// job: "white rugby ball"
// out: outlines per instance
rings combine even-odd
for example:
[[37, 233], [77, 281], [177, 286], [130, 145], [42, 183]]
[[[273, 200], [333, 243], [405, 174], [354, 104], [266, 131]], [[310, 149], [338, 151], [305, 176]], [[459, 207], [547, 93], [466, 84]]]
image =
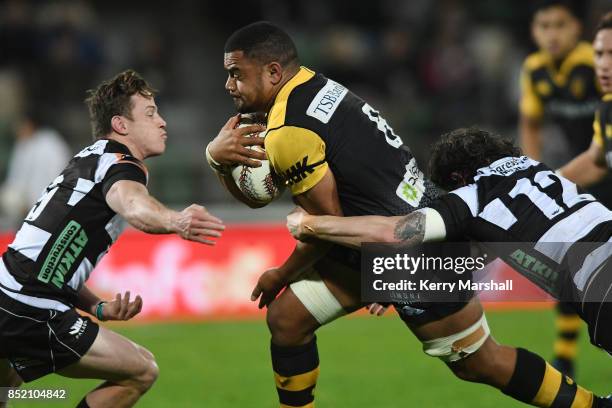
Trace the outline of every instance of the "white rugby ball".
[[[260, 204], [268, 204], [281, 195], [284, 189], [284, 184], [274, 172], [270, 164], [269, 160], [261, 160], [261, 167], [251, 167], [243, 165], [235, 165], [232, 169], [232, 176], [237, 187], [246, 198]], [[266, 151], [259, 146], [253, 146], [249, 148], [264, 152]], [[251, 137], [265, 137], [265, 131], [258, 134], [251, 135]], [[241, 124], [240, 128], [249, 124]]]

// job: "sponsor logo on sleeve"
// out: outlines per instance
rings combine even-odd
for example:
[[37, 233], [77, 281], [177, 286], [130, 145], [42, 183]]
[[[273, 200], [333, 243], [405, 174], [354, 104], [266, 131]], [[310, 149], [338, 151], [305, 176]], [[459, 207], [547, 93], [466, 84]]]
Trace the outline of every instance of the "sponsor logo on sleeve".
[[293, 165], [286, 171], [282, 173], [282, 177], [287, 185], [292, 185], [297, 183], [305, 179], [310, 174], [314, 173], [316, 167], [324, 163], [325, 159], [315, 163], [308, 164], [308, 156], [305, 156], [302, 160], [297, 162]]
[[396, 195], [413, 207], [418, 207], [423, 196], [425, 189], [424, 183], [425, 183], [424, 175], [417, 165], [415, 158], [412, 158], [406, 166], [406, 172], [402, 181], [398, 186], [396, 191]]

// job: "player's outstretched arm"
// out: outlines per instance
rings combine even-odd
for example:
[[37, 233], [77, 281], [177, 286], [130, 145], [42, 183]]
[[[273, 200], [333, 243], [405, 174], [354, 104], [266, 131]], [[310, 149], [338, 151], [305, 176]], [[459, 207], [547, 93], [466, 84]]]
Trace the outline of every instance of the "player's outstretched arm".
[[607, 174], [607, 168], [605, 163], [603, 149], [597, 143], [592, 142], [589, 149], [580, 154], [560, 169], [560, 174], [571, 181], [582, 187], [587, 187], [601, 180]]
[[310, 215], [299, 207], [287, 216], [287, 226], [291, 234], [297, 239], [301, 240], [311, 238], [316, 238], [355, 248], [360, 248], [362, 242], [381, 242], [396, 243], [400, 242], [414, 244], [429, 241], [444, 239], [446, 232], [443, 221], [437, 211], [427, 208], [415, 211], [407, 215], [390, 217], [380, 216], [340, 217]]
[[106, 201], [111, 209], [125, 218], [130, 225], [144, 232], [155, 234], [164, 234], [175, 233], [184, 239], [214, 246], [215, 242], [208, 238], [219, 238], [225, 227], [220, 219], [210, 214], [204, 207], [194, 204], [179, 212], [169, 209], [149, 194], [144, 184], [129, 180], [120, 180], [113, 184], [106, 195]]

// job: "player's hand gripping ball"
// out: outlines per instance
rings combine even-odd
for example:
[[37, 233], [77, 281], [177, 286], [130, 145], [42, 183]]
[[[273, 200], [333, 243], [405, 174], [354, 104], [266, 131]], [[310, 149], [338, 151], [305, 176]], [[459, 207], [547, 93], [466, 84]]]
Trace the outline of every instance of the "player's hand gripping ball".
[[[243, 165], [236, 165], [232, 167], [231, 173], [236, 185], [245, 197], [252, 201], [262, 204], [268, 204], [276, 198], [281, 195], [284, 188], [284, 184], [281, 179], [276, 175], [268, 160], [263, 160], [260, 167], [251, 167]], [[243, 127], [262, 122], [262, 117], [255, 114], [242, 114], [238, 127]], [[256, 134], [252, 134], [251, 137], [265, 137], [266, 131]], [[249, 146], [248, 148], [265, 151], [261, 146]]]

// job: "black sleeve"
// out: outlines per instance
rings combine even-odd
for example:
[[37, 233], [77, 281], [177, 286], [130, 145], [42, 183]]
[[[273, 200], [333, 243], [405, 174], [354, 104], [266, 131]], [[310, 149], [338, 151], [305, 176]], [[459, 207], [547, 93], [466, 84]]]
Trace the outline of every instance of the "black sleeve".
[[444, 222], [446, 229], [446, 240], [460, 239], [463, 238], [470, 220], [474, 218], [467, 203], [458, 195], [450, 193], [439, 198], [430, 205], [428, 206], [439, 212]]
[[105, 197], [112, 185], [116, 182], [122, 180], [131, 180], [147, 185], [147, 178], [146, 169], [141, 162], [134, 158], [124, 158], [109, 168], [102, 182], [102, 188], [103, 196]]

